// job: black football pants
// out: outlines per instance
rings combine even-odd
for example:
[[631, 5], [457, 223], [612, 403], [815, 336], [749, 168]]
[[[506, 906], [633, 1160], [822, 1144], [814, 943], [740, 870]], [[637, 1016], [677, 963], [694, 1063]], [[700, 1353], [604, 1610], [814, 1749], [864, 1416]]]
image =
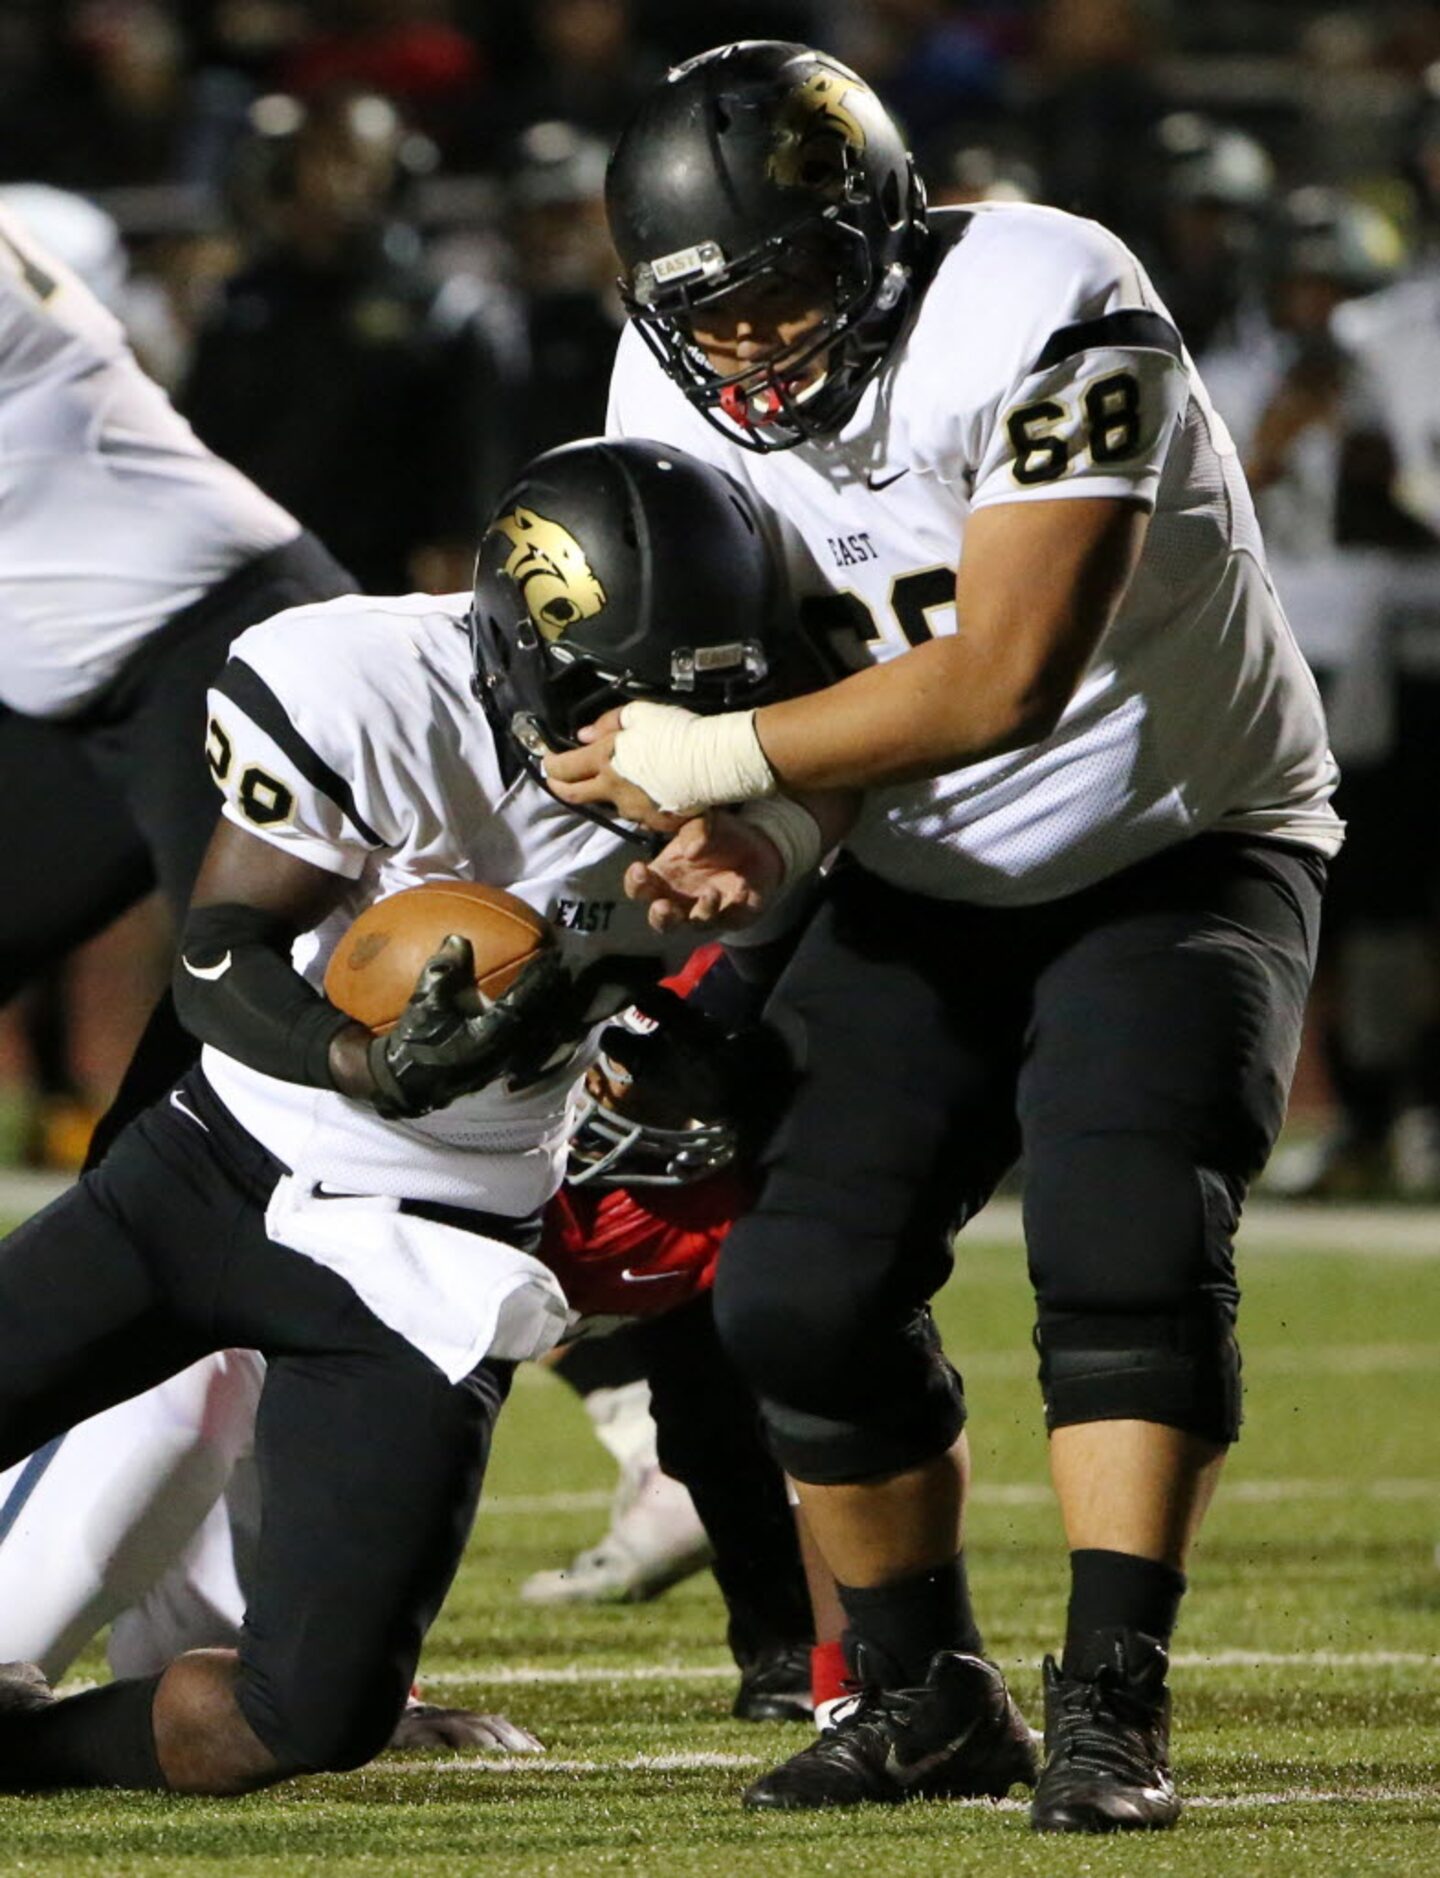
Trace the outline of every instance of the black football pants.
[[773, 996], [769, 1016], [784, 1043], [794, 1081], [792, 1103], [771, 1144], [758, 1206], [737, 1224], [720, 1258], [715, 1299], [721, 1338], [764, 1406], [773, 1448], [794, 1477], [826, 1484], [900, 1471], [945, 1450], [964, 1424], [963, 1394], [934, 1339], [926, 1304], [950, 1273], [949, 1241], [1023, 1149], [1026, 1235], [1050, 1425], [1134, 1415], [1228, 1441], [1238, 1427], [1238, 1370], [1231, 1333], [1238, 1299], [1231, 1242], [1248, 1181], [1264, 1162], [1282, 1121], [1316, 946], [1324, 862], [1298, 847], [1217, 834], [1196, 839], [1060, 902], [1003, 911], [923, 898], [843, 863]]
[[273, 1158], [227, 1116], [196, 1073], [179, 1092], [199, 1122], [166, 1100], [125, 1131], [101, 1167], [0, 1244], [0, 1466], [9, 1465], [79, 1421], [168, 1377], [209, 1352], [233, 1346], [258, 1349], [268, 1358], [254, 1441], [264, 1515], [241, 1638], [238, 1698], [249, 1723], [287, 1772], [359, 1765], [385, 1745], [404, 1706], [425, 1632], [440, 1608], [470, 1531], [495, 1419], [508, 1387], [511, 1365], [487, 1362], [455, 1386], [423, 1355], [375, 1317], [336, 1273], [267, 1239], [263, 1213], [279, 1170]]

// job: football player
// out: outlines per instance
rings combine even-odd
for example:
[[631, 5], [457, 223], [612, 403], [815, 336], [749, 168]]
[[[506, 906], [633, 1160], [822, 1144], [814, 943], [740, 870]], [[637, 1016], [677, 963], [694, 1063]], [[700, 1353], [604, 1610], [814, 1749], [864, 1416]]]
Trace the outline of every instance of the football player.
[[[651, 1372], [665, 1462], [694, 1489], [713, 1534], [715, 1573], [728, 1606], [728, 1639], [742, 1674], [733, 1712], [743, 1720], [809, 1720], [812, 1622], [794, 1529], [779, 1473], [763, 1445], [752, 1401], [715, 1344], [708, 1296], [721, 1243], [752, 1184], [734, 1167], [742, 1133], [734, 1121], [689, 1119], [671, 1104], [643, 1103], [632, 1077], [610, 1056], [591, 1068], [570, 1144], [566, 1183], [546, 1208], [537, 1254], [559, 1281], [571, 1313], [572, 1349], [603, 1349], [624, 1324], [643, 1372]], [[115, 1676], [153, 1675], [184, 1650], [236, 1643], [261, 1508], [253, 1461], [255, 1414], [265, 1366], [255, 1351], [220, 1351], [142, 1395], [96, 1415], [0, 1477], [0, 1661], [30, 1661], [54, 1684], [101, 1627], [112, 1624], [108, 1661]], [[504, 1717], [441, 1709], [411, 1699], [391, 1745], [483, 1746], [521, 1752], [537, 1744]], [[703, 947], [669, 985], [686, 989], [715, 963], [719, 947]], [[650, 1049], [653, 1030], [634, 1012], [623, 1033], [602, 1032], [619, 1049], [637, 1033]]]
[[[539, 460], [510, 487], [483, 540], [473, 594], [337, 601], [265, 623], [240, 637], [211, 694], [209, 761], [226, 799], [183, 932], [174, 985], [183, 1021], [206, 1043], [201, 1065], [126, 1130], [99, 1168], [0, 1246], [0, 1465], [32, 1452], [65, 1428], [223, 1348], [254, 1348], [266, 1358], [254, 1443], [266, 1507], [239, 1650], [185, 1654], [163, 1671], [48, 1704], [15, 1680], [0, 1715], [0, 1784], [9, 1790], [98, 1785], [230, 1795], [303, 1771], [361, 1765], [389, 1740], [472, 1520], [493, 1426], [515, 1363], [553, 1346], [568, 1317], [559, 1283], [536, 1255], [542, 1207], [559, 1185], [571, 1113], [595, 1021], [628, 1000], [646, 954], [678, 963], [690, 939], [658, 941], [620, 887], [633, 836], [605, 815], [566, 809], [541, 781], [538, 758], [606, 705], [639, 695], [723, 709], [774, 693], [782, 664], [775, 573], [747, 497], [727, 478], [665, 447], [619, 442], [576, 445]], [[327, 958], [355, 915], [379, 897], [430, 879], [459, 877], [506, 885], [546, 915], [555, 933], [501, 998], [478, 999], [469, 944], [448, 938], [428, 963], [399, 1022], [375, 1036], [320, 995]]]
[[[749, 1788], [751, 1806], [800, 1807], [998, 1792], [1036, 1777], [1030, 1738], [984, 1648], [967, 1586], [962, 1524], [969, 1469], [961, 1382], [939, 1351], [926, 1303], [950, 1271], [942, 1236], [973, 1214], [1023, 1147], [1026, 1232], [1050, 1455], [1071, 1561], [1065, 1650], [1046, 1664], [1046, 1757], [1031, 1813], [1039, 1830], [1168, 1827], [1180, 1809], [1169, 1770], [1167, 1666], [1188, 1551], [1241, 1418], [1232, 1238], [1245, 1192], [1278, 1130], [1299, 1040], [1326, 863], [1341, 839], [1319, 699], [1272, 592], [1244, 478], [1164, 307], [1128, 249], [1100, 226], [1049, 208], [994, 203], [929, 217], [899, 131], [869, 87], [829, 57], [796, 45], [748, 41], [673, 70], [622, 135], [609, 171], [609, 207], [631, 318], [613, 376], [612, 429], [683, 445], [744, 481], [768, 514], [814, 629], [857, 668], [815, 695], [703, 720], [680, 709], [629, 705], [546, 765], [559, 795], [638, 818], [763, 797], [785, 812], [794, 840], [769, 880], [813, 856], [840, 821], [840, 795], [863, 792], [820, 906], [772, 1000], [771, 1019], [805, 1073], [769, 1151], [761, 1198], [727, 1243], [715, 1290], [720, 1333], [751, 1384], [845, 1606], [863, 1695], [842, 1727]], [[659, 924], [722, 912], [762, 883], [696, 821], [631, 881]], [[796, 791], [833, 791], [821, 831], [784, 797]]]
[[[0, 583], [0, 774], [13, 823], [7, 846], [10, 876], [0, 915], [0, 1003], [7, 1000], [158, 884], [178, 924], [216, 819], [202, 748], [206, 689], [239, 631], [288, 607], [350, 592], [355, 582], [293, 517], [202, 445], [137, 363], [118, 320], [69, 266], [48, 251], [14, 207], [0, 207]], [[192, 1047], [171, 1019], [157, 1021], [150, 1045], [157, 1090], [183, 1067]], [[28, 191], [15, 198], [28, 215], [56, 215], [50, 192]]]

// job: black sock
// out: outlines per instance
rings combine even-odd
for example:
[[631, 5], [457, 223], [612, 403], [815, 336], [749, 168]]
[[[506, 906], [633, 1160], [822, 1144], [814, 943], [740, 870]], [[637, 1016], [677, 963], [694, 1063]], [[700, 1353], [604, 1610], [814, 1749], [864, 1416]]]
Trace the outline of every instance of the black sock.
[[155, 1751], [152, 1717], [153, 1702], [160, 1675], [147, 1678], [117, 1681], [37, 1709], [0, 1715], [0, 1792], [28, 1792], [70, 1787], [105, 1787], [156, 1791], [168, 1788]]
[[[984, 1647], [972, 1609], [963, 1552], [949, 1564], [876, 1587], [836, 1586], [848, 1620], [844, 1649], [853, 1670], [863, 1670], [863, 1680], [887, 1687], [916, 1687], [924, 1683], [931, 1660], [938, 1651], [959, 1651], [979, 1656]], [[864, 1665], [857, 1660], [857, 1645], [864, 1651]]]
[[1068, 1673], [1079, 1674], [1094, 1665], [1097, 1640], [1101, 1634], [1121, 1629], [1142, 1632], [1168, 1648], [1187, 1581], [1184, 1574], [1167, 1564], [1105, 1549], [1081, 1549], [1070, 1553], [1071, 1583], [1063, 1666]]
[[[730, 1454], [733, 1468], [688, 1474], [685, 1483], [714, 1551], [711, 1568], [727, 1607], [729, 1644], [738, 1664], [743, 1668], [764, 1650], [813, 1644], [814, 1626], [794, 1518], [779, 1470], [764, 1456], [769, 1476], [744, 1469], [745, 1456]], [[716, 1448], [716, 1461], [726, 1460], [724, 1448]]]

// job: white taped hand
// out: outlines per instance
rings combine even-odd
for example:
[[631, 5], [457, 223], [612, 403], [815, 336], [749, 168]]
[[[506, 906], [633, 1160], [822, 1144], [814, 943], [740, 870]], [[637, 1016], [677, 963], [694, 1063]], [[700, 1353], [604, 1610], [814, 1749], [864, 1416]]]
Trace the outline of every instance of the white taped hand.
[[774, 796], [777, 780], [760, 744], [753, 710], [703, 718], [680, 707], [634, 700], [624, 706], [611, 761], [615, 772], [645, 792], [661, 811], [677, 813], [747, 802]]

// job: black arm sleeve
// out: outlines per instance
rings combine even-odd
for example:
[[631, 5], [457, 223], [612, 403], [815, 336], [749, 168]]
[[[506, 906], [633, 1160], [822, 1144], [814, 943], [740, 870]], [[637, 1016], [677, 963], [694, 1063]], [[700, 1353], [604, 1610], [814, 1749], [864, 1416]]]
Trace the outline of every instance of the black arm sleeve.
[[294, 935], [284, 920], [249, 905], [229, 904], [192, 909], [185, 924], [173, 978], [174, 1000], [182, 1023], [192, 1034], [261, 1073], [310, 1087], [334, 1088], [328, 1060], [330, 1042], [351, 1020], [311, 988], [293, 969], [288, 956]]

